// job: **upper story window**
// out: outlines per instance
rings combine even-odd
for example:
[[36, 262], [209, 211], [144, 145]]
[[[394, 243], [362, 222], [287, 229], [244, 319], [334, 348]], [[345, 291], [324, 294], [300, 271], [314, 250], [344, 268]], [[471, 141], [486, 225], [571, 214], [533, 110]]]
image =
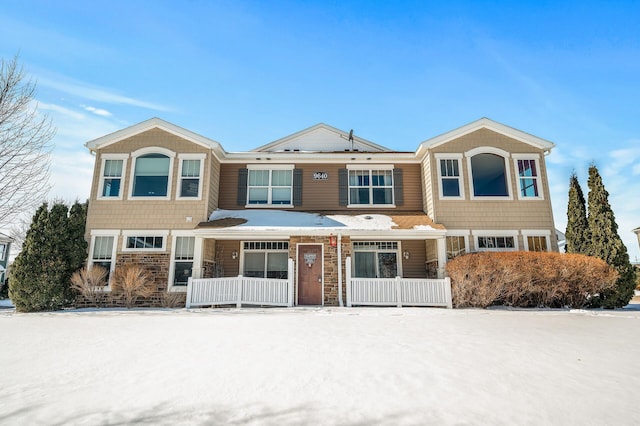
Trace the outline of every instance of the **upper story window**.
[[205, 154], [179, 154], [180, 164], [178, 190], [178, 199], [184, 198], [189, 199], [201, 199], [202, 183], [202, 176]]
[[350, 169], [348, 177], [349, 193], [349, 205], [367, 206], [382, 205], [394, 205], [393, 168], [386, 169]]
[[510, 186], [510, 176], [507, 159], [510, 154], [500, 149], [491, 147], [480, 147], [472, 150], [464, 154], [468, 157], [469, 171], [471, 176], [472, 198], [479, 197], [483, 197], [498, 199], [511, 199]]
[[514, 154], [514, 164], [518, 172], [518, 197], [521, 199], [539, 199], [543, 198], [540, 183], [540, 169], [537, 155], [518, 154]]
[[98, 198], [103, 199], [122, 199], [122, 192], [123, 170], [125, 170], [126, 164], [127, 154], [102, 154], [102, 164], [100, 176], [100, 185]]
[[156, 147], [146, 147], [132, 153], [133, 160], [132, 169], [132, 178], [130, 184], [131, 197], [150, 197], [168, 199], [171, 192], [171, 184], [174, 152], [164, 148]]
[[237, 203], [239, 206], [252, 207], [263, 207], [276, 206], [280, 208], [297, 206], [302, 204], [302, 169], [294, 169], [294, 165], [273, 165], [269, 167], [262, 165], [248, 165], [247, 168], [238, 169]]
[[464, 194], [462, 176], [462, 169], [461, 164], [462, 154], [436, 154], [436, 159], [438, 163], [438, 173], [440, 197], [442, 198], [455, 199], [464, 199]]

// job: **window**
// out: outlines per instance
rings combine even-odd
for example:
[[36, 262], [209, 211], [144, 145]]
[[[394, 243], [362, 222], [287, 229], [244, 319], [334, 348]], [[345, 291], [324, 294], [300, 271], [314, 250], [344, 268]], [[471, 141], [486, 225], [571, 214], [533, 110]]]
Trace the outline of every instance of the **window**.
[[466, 250], [466, 241], [464, 236], [446, 236], [446, 245], [447, 259], [452, 259], [460, 255], [465, 254]]
[[539, 199], [543, 198], [542, 196], [539, 179], [540, 175], [540, 171], [537, 156], [518, 154], [513, 154], [515, 165], [518, 171], [518, 177], [519, 199]]
[[248, 169], [248, 180], [247, 205], [292, 205], [292, 182], [293, 168], [289, 169]]
[[547, 240], [547, 236], [526, 236], [527, 246], [527, 250], [529, 251], [544, 252], [548, 251]]
[[126, 249], [141, 250], [159, 250], [164, 249], [164, 236], [127, 236], [126, 239]]
[[93, 250], [90, 264], [100, 266], [106, 269], [107, 273], [106, 281], [108, 282], [111, 270], [112, 270], [114, 265], [112, 264], [113, 260], [114, 244], [114, 236], [95, 236], [93, 242]]
[[192, 276], [193, 263], [194, 259], [195, 237], [189, 236], [177, 236], [175, 239], [174, 255], [173, 280], [173, 286], [186, 286], [188, 283], [188, 278]]
[[180, 160], [181, 158], [180, 164], [178, 188], [179, 193], [177, 198], [196, 199], [201, 198], [201, 180], [205, 154], [179, 154]]
[[477, 246], [479, 251], [486, 250], [484, 251], [497, 250], [515, 250], [515, 237], [511, 236], [479, 236], [477, 242]]
[[509, 196], [507, 182], [505, 164], [504, 158], [498, 155], [490, 153], [476, 154], [471, 159], [472, 176], [474, 191], [474, 196]]
[[440, 197], [443, 198], [451, 198], [464, 199], [464, 193], [462, 179], [461, 166], [460, 162], [462, 158], [462, 154], [435, 154], [435, 157], [438, 162], [438, 170]]
[[121, 199], [122, 195], [121, 188], [123, 176], [123, 171], [125, 167], [126, 163], [127, 154], [102, 154], [102, 165], [100, 177], [100, 184], [98, 196], [99, 199]]
[[6, 260], [5, 259], [6, 253], [6, 249], [7, 245], [5, 244], [0, 244], [0, 261]]
[[393, 278], [398, 276], [398, 242], [377, 242], [353, 242], [353, 276], [361, 278]]
[[375, 169], [373, 170], [349, 170], [348, 180], [349, 194], [349, 205], [393, 205], [394, 201], [393, 196], [393, 169]]
[[288, 279], [288, 254], [289, 246], [288, 242], [244, 242], [243, 247], [244, 264], [243, 269], [243, 275], [249, 277], [284, 279]]
[[151, 153], [137, 157], [135, 163], [133, 189], [132, 193], [134, 197], [166, 197], [168, 193], [170, 161], [170, 157], [162, 154]]

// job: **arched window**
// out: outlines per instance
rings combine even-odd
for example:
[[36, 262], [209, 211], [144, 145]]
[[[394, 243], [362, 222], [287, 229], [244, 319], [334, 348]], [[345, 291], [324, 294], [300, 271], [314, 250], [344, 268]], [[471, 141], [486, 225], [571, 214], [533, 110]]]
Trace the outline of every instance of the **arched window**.
[[481, 153], [475, 155], [471, 158], [471, 162], [474, 196], [482, 197], [483, 196], [509, 196], [505, 163], [505, 159], [500, 155], [489, 153]]
[[138, 197], [165, 197], [168, 193], [170, 158], [164, 154], [151, 153], [136, 158], [134, 175], [133, 190], [133, 196]]

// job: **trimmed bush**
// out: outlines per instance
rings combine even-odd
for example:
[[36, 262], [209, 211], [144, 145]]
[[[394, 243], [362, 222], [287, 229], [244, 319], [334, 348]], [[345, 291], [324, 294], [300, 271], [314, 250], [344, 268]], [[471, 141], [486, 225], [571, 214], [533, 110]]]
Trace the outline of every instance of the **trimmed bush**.
[[589, 305], [591, 298], [614, 287], [619, 274], [605, 262], [596, 258], [578, 254], [543, 253], [531, 252], [487, 252], [469, 254], [457, 257], [447, 264], [447, 271], [452, 281], [452, 289], [453, 303], [455, 307], [485, 307], [496, 304], [521, 307], [562, 307], [581, 308]]

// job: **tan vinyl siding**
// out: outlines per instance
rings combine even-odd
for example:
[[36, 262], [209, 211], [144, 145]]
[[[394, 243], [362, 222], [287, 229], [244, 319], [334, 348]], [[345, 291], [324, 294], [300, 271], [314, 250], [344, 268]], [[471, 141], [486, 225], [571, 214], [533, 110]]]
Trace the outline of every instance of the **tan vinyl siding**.
[[220, 171], [221, 167], [219, 161], [215, 157], [211, 156], [211, 166], [209, 170], [211, 178], [208, 183], [209, 184], [207, 216], [211, 214], [218, 206], [218, 201], [220, 190]]
[[434, 206], [434, 193], [437, 189], [437, 186], [434, 186], [431, 171], [431, 156], [426, 154], [423, 164], [423, 201], [423, 210], [429, 217], [433, 218], [435, 217]]
[[[400, 256], [402, 260], [403, 278], [426, 278], [425, 260], [426, 258], [426, 248], [424, 240], [405, 240], [401, 242], [401, 249]], [[409, 251], [409, 259], [404, 259], [403, 252]]]
[[[219, 260], [221, 264], [224, 277], [234, 277], [241, 274], [240, 265], [240, 241], [234, 240], [218, 240], [215, 245], [216, 255], [216, 260]], [[232, 253], [237, 250], [238, 256], [235, 260], [232, 257]]]
[[[209, 149], [158, 129], [154, 129], [107, 146], [96, 153], [93, 179], [87, 221], [87, 236], [91, 229], [191, 229], [198, 223], [207, 219], [210, 193], [217, 191], [217, 185], [213, 185], [213, 180], [210, 172], [213, 155]], [[102, 161], [101, 155], [105, 153], [120, 153], [129, 154], [144, 147], [159, 147], [168, 149], [176, 153], [173, 161], [171, 189], [168, 199], [146, 199], [142, 198], [130, 199], [130, 186], [133, 158], [129, 156], [123, 174], [121, 185], [122, 199], [98, 199]], [[184, 153], [200, 153], [205, 154], [203, 173], [201, 178], [202, 196], [201, 200], [175, 199], [179, 189], [179, 155]], [[187, 221], [188, 216], [192, 218], [191, 222]]]
[[486, 129], [482, 129], [432, 149], [430, 154], [431, 160], [435, 161], [434, 153], [464, 153], [476, 147], [495, 147], [511, 153], [538, 154], [540, 169], [540, 189], [544, 197], [544, 200], [522, 200], [518, 199], [519, 183], [512, 156], [507, 159], [511, 182], [510, 192], [513, 199], [494, 200], [471, 199], [471, 190], [468, 160], [465, 156], [461, 161], [465, 200], [441, 200], [439, 196], [437, 167], [432, 167], [430, 173], [433, 183], [431, 187], [434, 195], [435, 217], [436, 222], [442, 223], [449, 229], [486, 229], [495, 230], [528, 229], [554, 229], [544, 154], [543, 150]]
[[[296, 168], [302, 169], [303, 194], [302, 205], [294, 207], [290, 210], [309, 211], [335, 211], [340, 210], [349, 211], [354, 209], [339, 205], [338, 170], [346, 168], [347, 164], [296, 164]], [[385, 208], [375, 210], [394, 211], [419, 211], [423, 209], [422, 196], [422, 179], [420, 163], [395, 165], [403, 170], [403, 182], [404, 204], [393, 209]], [[220, 181], [221, 188], [219, 196], [219, 209], [241, 209], [245, 206], [239, 206], [237, 202], [238, 169], [246, 167], [246, 164], [221, 164]], [[325, 172], [329, 175], [327, 180], [313, 180], [313, 172]], [[262, 163], [267, 167], [271, 164]], [[365, 207], [361, 209], [373, 209]]]

